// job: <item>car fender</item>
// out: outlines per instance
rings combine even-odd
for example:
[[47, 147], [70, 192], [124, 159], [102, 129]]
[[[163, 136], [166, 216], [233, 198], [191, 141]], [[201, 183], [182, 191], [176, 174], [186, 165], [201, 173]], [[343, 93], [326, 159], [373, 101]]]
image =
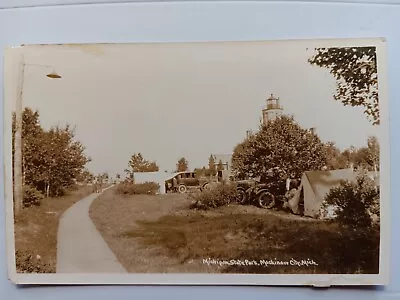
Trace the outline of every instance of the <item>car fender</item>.
[[258, 196], [262, 193], [266, 192], [270, 193], [268, 189], [264, 188], [261, 189], [256, 192], [256, 196]]

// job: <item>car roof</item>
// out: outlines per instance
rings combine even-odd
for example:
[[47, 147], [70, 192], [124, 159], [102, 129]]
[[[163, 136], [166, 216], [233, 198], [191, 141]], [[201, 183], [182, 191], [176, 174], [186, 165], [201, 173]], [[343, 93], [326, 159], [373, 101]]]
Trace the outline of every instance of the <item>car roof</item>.
[[167, 178], [171, 179], [176, 176], [181, 174], [192, 173], [196, 173], [193, 171], [186, 171], [184, 172], [179, 172], [171, 173], [169, 177]]
[[173, 174], [176, 175], [188, 173], [196, 173], [193, 171], [183, 171], [181, 172], [177, 172]]

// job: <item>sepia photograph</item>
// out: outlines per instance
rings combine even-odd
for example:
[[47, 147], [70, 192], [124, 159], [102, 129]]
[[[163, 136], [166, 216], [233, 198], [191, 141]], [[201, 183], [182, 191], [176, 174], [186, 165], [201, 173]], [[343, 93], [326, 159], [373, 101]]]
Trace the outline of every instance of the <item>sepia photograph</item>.
[[388, 284], [389, 264], [390, 182], [389, 135], [385, 40], [367, 39], [167, 43], [26, 45], [7, 48], [5, 58], [5, 182], [9, 276], [14, 283], [225, 284], [282, 285]]

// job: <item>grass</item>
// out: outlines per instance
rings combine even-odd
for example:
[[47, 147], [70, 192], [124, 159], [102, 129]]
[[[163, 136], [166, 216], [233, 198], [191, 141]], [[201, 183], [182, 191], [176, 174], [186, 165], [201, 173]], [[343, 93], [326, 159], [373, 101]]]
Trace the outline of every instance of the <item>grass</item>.
[[145, 182], [143, 183], [136, 184], [132, 183], [122, 183], [118, 184], [115, 190], [116, 194], [126, 195], [130, 195], [145, 194], [154, 195], [158, 192], [160, 187], [158, 183], [152, 182]]
[[[109, 192], [94, 201], [91, 210], [92, 219], [103, 236], [120, 261], [129, 272], [162, 272], [254, 273], [290, 273], [294, 274], [311, 273], [319, 274], [326, 273], [334, 274], [353, 273], [377, 273], [379, 257], [379, 232], [362, 232], [340, 227], [338, 224], [316, 221], [282, 213], [269, 211], [250, 206], [230, 205], [207, 211], [188, 210], [189, 202], [184, 196], [175, 194], [160, 196], [141, 196], [121, 197]], [[247, 265], [207, 264], [202, 261], [209, 258], [218, 261], [255, 261], [259, 264], [263, 261], [276, 261], [288, 262], [288, 265]], [[291, 265], [290, 261], [302, 262], [307, 260], [316, 262], [310, 265]]]
[[23, 209], [22, 214], [15, 218], [14, 226], [17, 272], [24, 273], [54, 273], [56, 269], [57, 237], [59, 218], [65, 210], [81, 199], [88, 195], [92, 192], [92, 187], [88, 186], [82, 186], [75, 190], [69, 191], [65, 196], [54, 198], [46, 198], [42, 200], [40, 206], [35, 206]]

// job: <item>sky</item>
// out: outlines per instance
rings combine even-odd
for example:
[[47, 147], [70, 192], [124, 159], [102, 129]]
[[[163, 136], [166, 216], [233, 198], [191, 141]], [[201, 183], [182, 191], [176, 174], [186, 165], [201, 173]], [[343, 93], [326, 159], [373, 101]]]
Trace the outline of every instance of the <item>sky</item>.
[[[172, 171], [180, 157], [185, 157], [189, 162], [190, 169], [207, 165], [210, 154], [221, 154], [232, 153], [234, 146], [245, 138], [247, 130], [257, 130], [263, 109], [271, 93], [280, 98], [285, 114], [292, 115], [303, 128], [315, 127], [322, 141], [333, 141], [341, 150], [353, 145], [357, 147], [365, 146], [368, 136], [374, 135], [379, 137], [377, 126], [372, 126], [360, 108], [345, 106], [333, 99], [337, 83], [327, 69], [309, 65], [307, 59], [313, 55], [313, 49], [318, 46], [315, 41], [298, 41], [294, 42], [267, 42], [136, 44], [71, 46], [30, 46], [24, 48], [25, 66], [23, 90], [23, 105], [39, 110], [41, 125], [46, 128], [56, 125], [72, 124], [76, 129], [76, 139], [82, 142], [92, 160], [87, 167], [94, 173], [107, 172], [112, 176], [123, 173], [132, 154], [140, 151], [146, 159], [155, 160], [162, 170]], [[49, 79], [45, 75], [53, 70], [61, 75], [62, 79]], [[19, 75], [14, 67], [14, 76]]]

